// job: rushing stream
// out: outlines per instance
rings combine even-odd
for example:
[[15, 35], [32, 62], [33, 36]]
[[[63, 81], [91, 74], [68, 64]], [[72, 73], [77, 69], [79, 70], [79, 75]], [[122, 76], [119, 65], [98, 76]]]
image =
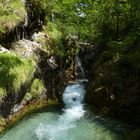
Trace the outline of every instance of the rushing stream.
[[126, 140], [127, 132], [121, 125], [114, 121], [108, 120], [106, 120], [97, 116], [90, 111], [89, 107], [86, 107], [83, 103], [84, 96], [85, 94], [84, 85], [81, 83], [75, 83], [77, 84], [72, 84], [66, 87], [65, 91], [63, 95], [63, 98], [65, 106], [62, 110], [60, 109], [54, 109], [42, 112], [36, 113], [35, 113], [27, 118], [5, 133], [4, 135], [0, 137], [0, 140]]

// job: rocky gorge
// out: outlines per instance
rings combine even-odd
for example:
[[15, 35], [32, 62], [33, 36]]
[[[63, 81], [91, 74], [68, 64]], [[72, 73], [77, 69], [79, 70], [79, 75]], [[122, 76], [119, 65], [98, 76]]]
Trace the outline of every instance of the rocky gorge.
[[[57, 7], [51, 11], [52, 6], [49, 2], [43, 1], [36, 1], [32, 0], [22, 1], [18, 0], [8, 1], [5, 0], [0, 3], [1, 12], [0, 18], [2, 19], [0, 22], [0, 132], [5, 132], [3, 131], [12, 126], [28, 114], [47, 106], [52, 105], [57, 105], [64, 106], [63, 93], [68, 83], [73, 84], [76, 80], [85, 79], [85, 104], [94, 106], [94, 111], [100, 116], [112, 118], [127, 124], [135, 128], [135, 127], [139, 128], [140, 124], [140, 98], [139, 94], [140, 88], [140, 67], [139, 62], [140, 58], [139, 55], [140, 51], [139, 46], [139, 33], [132, 39], [131, 35], [126, 36], [124, 40], [111, 41], [105, 42], [102, 38], [102, 42], [97, 43], [90, 39], [84, 40], [77, 32], [72, 34], [67, 31], [73, 31], [73, 29], [60, 24], [55, 17], [62, 15], [56, 12]], [[137, 138], [139, 138], [139, 129], [137, 129]], [[58, 31], [55, 24], [58, 24], [59, 29]]]

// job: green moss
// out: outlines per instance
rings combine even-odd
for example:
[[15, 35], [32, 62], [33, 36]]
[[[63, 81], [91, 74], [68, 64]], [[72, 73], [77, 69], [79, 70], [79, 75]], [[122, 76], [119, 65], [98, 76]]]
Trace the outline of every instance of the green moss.
[[34, 80], [28, 93], [27, 92], [23, 100], [23, 101], [27, 101], [38, 98], [40, 95], [46, 92], [46, 89], [43, 82], [39, 79], [34, 79]]
[[0, 3], [0, 20], [1, 18], [0, 23], [0, 36], [4, 33], [8, 32], [12, 29], [22, 21], [24, 20], [26, 13], [25, 7], [23, 3], [21, 1], [17, 0], [11, 0], [9, 1], [4, 1]]
[[34, 64], [33, 64], [31, 60], [20, 58], [21, 57], [14, 55], [16, 54], [8, 53], [0, 53], [0, 85], [0, 100], [6, 96], [10, 92], [16, 92], [20, 89], [21, 85], [25, 84], [25, 83], [31, 79], [32, 75], [35, 70]]

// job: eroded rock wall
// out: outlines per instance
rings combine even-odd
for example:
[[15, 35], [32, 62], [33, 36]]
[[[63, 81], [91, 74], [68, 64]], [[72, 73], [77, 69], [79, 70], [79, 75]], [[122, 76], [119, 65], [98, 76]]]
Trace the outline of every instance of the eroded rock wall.
[[140, 114], [139, 116], [140, 112], [139, 113], [140, 107], [140, 93], [139, 95], [140, 87], [140, 73], [138, 65], [137, 66], [137, 67], [133, 65], [134, 60], [130, 61], [129, 60], [130, 56], [133, 56], [137, 61], [138, 57], [132, 54], [134, 53], [132, 52], [137, 52], [140, 50], [134, 47], [135, 51], [125, 52], [121, 54], [117, 53], [119, 52], [114, 52], [116, 55], [111, 54], [111, 49], [110, 51], [108, 47], [104, 49], [99, 53], [98, 54], [94, 51], [97, 54], [95, 59], [94, 55], [93, 57], [90, 65], [89, 76], [89, 82], [87, 85], [87, 90], [86, 99], [85, 99], [88, 104], [90, 104], [94, 105], [97, 110], [97, 112], [101, 115], [113, 117], [124, 122], [140, 126], [140, 120], [139, 122]]

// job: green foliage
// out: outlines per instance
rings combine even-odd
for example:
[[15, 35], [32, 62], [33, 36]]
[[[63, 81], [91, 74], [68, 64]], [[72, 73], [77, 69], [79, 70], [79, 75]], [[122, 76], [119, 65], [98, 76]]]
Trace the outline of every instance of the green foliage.
[[3, 97], [8, 96], [6, 95], [10, 92], [11, 94], [12, 92], [14, 93], [18, 91], [20, 89], [21, 85], [25, 84], [25, 83], [31, 79], [32, 75], [35, 70], [35, 69], [34, 65], [33, 65], [31, 60], [29, 60], [23, 59], [13, 54], [9, 53], [0, 53], [0, 85], [0, 99], [1, 101]]
[[96, 44], [100, 43], [105, 44], [111, 41], [122, 41], [127, 38], [126, 37], [131, 31], [131, 33], [136, 31], [139, 30], [140, 26], [140, 3], [139, 1], [125, 0], [106, 0], [108, 1], [102, 0], [93, 0], [95, 1], [89, 0], [69, 0], [71, 1], [65, 0], [60, 0], [62, 1], [54, 0], [27, 0], [29, 1], [27, 2], [32, 4], [32, 9], [36, 15], [34, 16], [38, 17], [42, 15], [45, 16], [46, 21], [47, 31], [49, 30], [49, 34], [54, 41], [56, 46], [59, 46], [57, 50], [61, 50], [59, 53], [65, 48], [63, 46], [62, 48], [63, 38], [70, 34], [78, 36], [79, 41], [91, 41], [95, 43]]
[[[115, 63], [120, 61], [126, 57], [123, 56], [127, 55], [127, 51], [132, 49], [133, 47], [138, 44], [139, 40], [138, 40], [140, 33], [139, 28], [140, 30], [140, 2], [136, 1], [128, 0], [93, 0], [95, 1], [90, 0], [86, 1], [80, 0], [60, 0], [62, 1], [54, 0], [40, 0], [42, 1], [36, 0], [29, 0], [29, 3], [32, 3], [32, 8], [37, 17], [43, 15], [45, 16], [45, 21], [44, 30], [48, 36], [49, 43], [48, 41], [48, 46], [44, 44], [43, 47], [49, 49], [47, 48], [51, 48], [52, 52], [65, 59], [67, 63], [71, 63], [71, 59], [74, 59], [74, 55], [78, 52], [76, 51], [77, 45], [73, 45], [73, 43], [69, 43], [70, 41], [67, 42], [67, 36], [71, 40], [70, 35], [77, 38], [73, 41], [86, 42], [93, 42], [96, 44], [101, 44], [108, 47], [106, 48], [102, 55], [106, 60], [111, 59]], [[135, 53], [133, 54], [138, 57]]]

